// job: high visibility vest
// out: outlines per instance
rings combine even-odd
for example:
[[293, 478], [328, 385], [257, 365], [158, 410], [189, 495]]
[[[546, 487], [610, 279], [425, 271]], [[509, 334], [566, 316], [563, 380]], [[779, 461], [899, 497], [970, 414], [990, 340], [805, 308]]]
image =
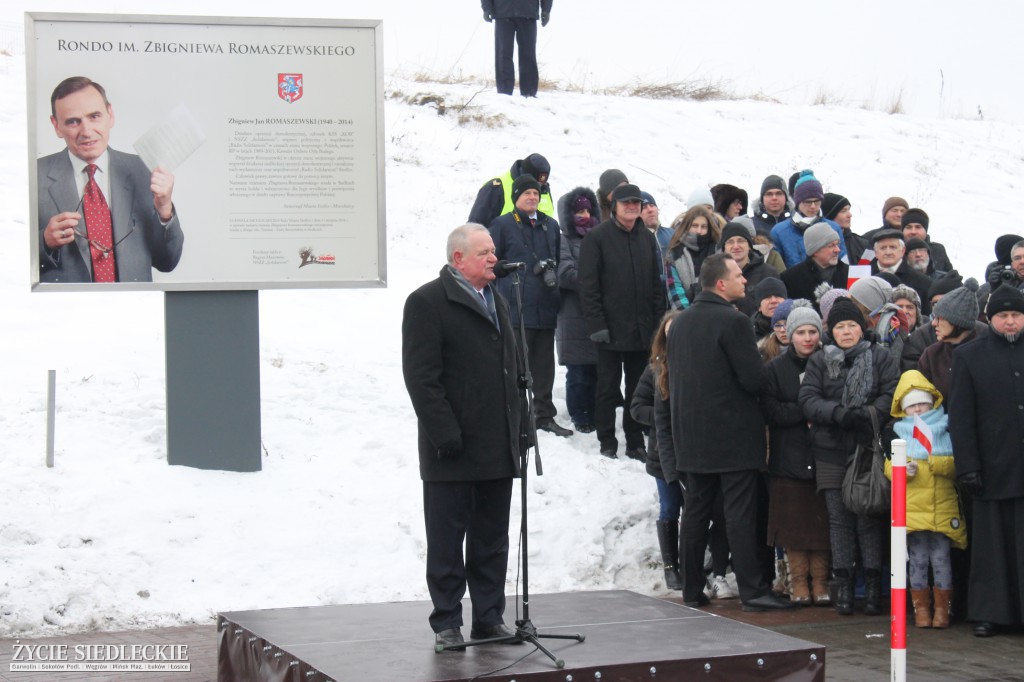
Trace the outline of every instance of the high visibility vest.
[[[504, 194], [504, 204], [500, 215], [504, 215], [513, 211], [515, 207], [511, 197], [513, 180], [511, 176], [511, 172], [508, 171], [496, 179], [501, 182]], [[554, 217], [554, 207], [550, 192], [541, 194], [538, 210], [546, 215]]]

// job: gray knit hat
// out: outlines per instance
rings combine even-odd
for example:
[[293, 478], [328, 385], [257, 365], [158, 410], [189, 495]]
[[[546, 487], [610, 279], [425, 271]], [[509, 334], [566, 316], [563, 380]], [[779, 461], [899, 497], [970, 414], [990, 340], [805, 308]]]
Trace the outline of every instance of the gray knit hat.
[[919, 293], [908, 285], [902, 284], [893, 288], [889, 301], [894, 303], [899, 299], [906, 299], [915, 305], [918, 311], [919, 317], [921, 313], [922, 304]]
[[838, 242], [840, 238], [839, 233], [832, 228], [830, 224], [822, 221], [808, 227], [804, 233], [803, 240], [806, 254], [810, 256], [822, 248], [834, 241]]
[[892, 286], [881, 277], [872, 276], [859, 279], [849, 288], [851, 298], [863, 305], [873, 317], [889, 300], [892, 292]]
[[612, 168], [606, 170], [600, 175], [599, 182], [599, 195], [606, 198], [619, 184], [628, 183], [627, 176], [621, 170]]
[[794, 305], [787, 318], [786, 323], [786, 331], [791, 340], [796, 330], [801, 326], [812, 325], [821, 333], [822, 331], [822, 319], [806, 299], [798, 299]]
[[978, 318], [979, 312], [979, 307], [976, 294], [967, 287], [959, 287], [944, 295], [935, 305], [933, 309], [933, 316], [944, 319], [956, 327], [962, 329], [973, 329], [974, 325]]

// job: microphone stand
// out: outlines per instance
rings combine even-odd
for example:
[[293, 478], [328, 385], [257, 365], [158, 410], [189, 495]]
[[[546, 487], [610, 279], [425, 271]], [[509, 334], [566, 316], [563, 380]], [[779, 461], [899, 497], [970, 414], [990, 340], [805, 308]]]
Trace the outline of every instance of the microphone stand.
[[520, 393], [526, 408], [528, 418], [525, 423], [525, 432], [520, 434], [521, 498], [521, 556], [523, 583], [522, 599], [523, 617], [515, 621], [516, 630], [514, 635], [465, 641], [458, 644], [447, 645], [435, 644], [435, 651], [439, 653], [447, 649], [458, 649], [485, 644], [518, 643], [529, 642], [553, 661], [557, 669], [563, 669], [566, 661], [557, 657], [540, 643], [539, 639], [561, 639], [585, 642], [585, 634], [564, 635], [554, 634], [540, 634], [530, 619], [529, 610], [528, 533], [527, 493], [528, 471], [528, 450], [531, 443], [536, 450], [535, 463], [538, 477], [543, 473], [537, 437], [535, 410], [533, 403], [532, 378], [527, 352], [525, 329], [522, 313], [522, 297], [519, 269], [511, 271], [517, 307], [519, 314], [518, 328], [520, 343], [517, 351], [524, 370], [520, 384]]

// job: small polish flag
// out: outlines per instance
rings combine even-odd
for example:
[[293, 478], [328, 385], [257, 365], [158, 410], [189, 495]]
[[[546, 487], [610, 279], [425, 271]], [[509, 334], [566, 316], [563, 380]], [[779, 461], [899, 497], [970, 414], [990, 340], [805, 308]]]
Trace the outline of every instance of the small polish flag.
[[870, 265], [871, 261], [875, 259], [875, 254], [873, 249], [867, 248], [862, 254], [857, 264], [860, 265]]
[[933, 436], [930, 427], [921, 419], [919, 415], [915, 415], [913, 433], [913, 438], [922, 445], [930, 456], [932, 453], [932, 444]]
[[868, 265], [850, 265], [849, 268], [847, 287], [848, 288], [853, 285], [853, 283], [862, 278], [871, 277], [871, 267]]

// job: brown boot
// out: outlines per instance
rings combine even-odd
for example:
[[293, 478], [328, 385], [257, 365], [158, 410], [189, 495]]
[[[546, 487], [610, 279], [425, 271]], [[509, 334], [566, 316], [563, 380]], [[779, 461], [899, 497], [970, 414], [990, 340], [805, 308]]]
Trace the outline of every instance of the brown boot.
[[951, 615], [952, 589], [944, 590], [933, 587], [934, 605], [934, 615], [932, 623], [932, 628], [944, 629], [949, 627]]
[[914, 615], [915, 626], [919, 628], [929, 628], [933, 626], [931, 611], [931, 595], [930, 591], [927, 587], [923, 589], [912, 589], [911, 592]]
[[831, 606], [832, 602], [829, 590], [829, 570], [830, 554], [827, 550], [809, 551], [810, 566], [810, 570], [812, 581], [813, 600], [815, 605], [826, 607]]
[[791, 602], [800, 606], [809, 606], [811, 602], [808, 584], [809, 564], [809, 553], [804, 551], [788, 549], [787, 554], [789, 565]]

